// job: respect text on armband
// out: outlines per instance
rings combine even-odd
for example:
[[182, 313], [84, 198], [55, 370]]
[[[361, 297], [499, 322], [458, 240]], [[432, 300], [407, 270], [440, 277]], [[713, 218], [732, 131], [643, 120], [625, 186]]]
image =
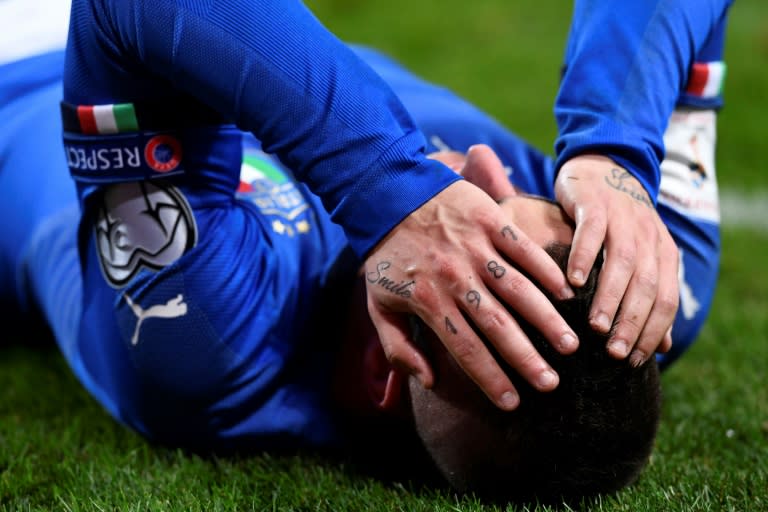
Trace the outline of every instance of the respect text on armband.
[[140, 151], [139, 147], [106, 148], [96, 149], [71, 146], [65, 145], [66, 156], [68, 165], [71, 169], [81, 171], [97, 171], [131, 169], [137, 169], [141, 166]]
[[182, 145], [178, 138], [168, 133], [154, 134], [136, 133], [132, 134], [108, 137], [103, 136], [87, 137], [77, 135], [64, 137], [64, 150], [70, 172], [74, 179], [78, 181], [94, 183], [110, 183], [149, 179], [183, 172], [182, 161]]

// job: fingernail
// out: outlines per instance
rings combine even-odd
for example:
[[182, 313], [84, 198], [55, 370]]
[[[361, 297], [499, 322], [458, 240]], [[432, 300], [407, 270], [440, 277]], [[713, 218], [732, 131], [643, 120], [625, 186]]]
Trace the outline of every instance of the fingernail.
[[610, 320], [605, 313], [600, 313], [593, 319], [593, 327], [602, 332], [606, 332], [609, 331], [611, 324]]
[[513, 410], [518, 406], [519, 402], [519, 396], [515, 392], [511, 391], [506, 391], [500, 398], [500, 404], [503, 409], [508, 410]]
[[613, 356], [623, 358], [627, 355], [628, 351], [628, 346], [626, 341], [619, 339], [611, 342], [608, 347], [609, 351]]
[[639, 350], [634, 350], [631, 355], [629, 362], [631, 366], [636, 368], [642, 365], [645, 361], [645, 354]]
[[560, 347], [561, 351], [566, 351], [575, 350], [578, 345], [578, 340], [574, 334], [570, 333], [565, 333], [560, 340]]
[[571, 274], [571, 281], [579, 285], [581, 285], [585, 282], [584, 273], [581, 269], [575, 269]]
[[576, 296], [575, 295], [575, 294], [571, 287], [566, 287], [561, 290], [560, 295], [561, 299], [564, 300], [570, 299]]
[[558, 382], [558, 376], [553, 372], [548, 370], [540, 374], [538, 381], [540, 388], [545, 389], [551, 389], [557, 386]]

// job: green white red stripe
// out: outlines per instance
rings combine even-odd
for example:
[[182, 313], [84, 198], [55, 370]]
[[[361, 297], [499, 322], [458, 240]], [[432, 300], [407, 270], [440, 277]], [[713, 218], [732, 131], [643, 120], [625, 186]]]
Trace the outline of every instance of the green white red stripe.
[[693, 64], [686, 91], [688, 94], [704, 98], [712, 98], [717, 96], [721, 93], [726, 71], [725, 63], [721, 61], [715, 61], [711, 62], [698, 62]]
[[84, 106], [82, 105], [77, 107], [77, 115], [79, 120], [82, 133], [87, 134], [111, 134], [134, 131], [138, 131], [138, 123], [134, 107], [132, 103]]

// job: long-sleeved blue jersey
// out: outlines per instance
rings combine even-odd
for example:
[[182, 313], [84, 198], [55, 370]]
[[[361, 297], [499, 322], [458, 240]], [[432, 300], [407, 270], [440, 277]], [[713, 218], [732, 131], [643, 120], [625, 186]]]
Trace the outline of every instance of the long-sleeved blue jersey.
[[[595, 152], [609, 156], [639, 179], [655, 202], [658, 196], [660, 176], [659, 166], [664, 156], [663, 134], [675, 106], [702, 108], [719, 108], [722, 104], [720, 86], [723, 75], [723, 50], [728, 10], [733, 0], [641, 0], [621, 3], [596, 0], [576, 0], [566, 51], [563, 75], [554, 109], [560, 131], [555, 146], [558, 168], [569, 159], [584, 152]], [[700, 87], [702, 81], [710, 87]]]
[[[110, 1], [73, 0], [64, 84], [64, 100], [76, 106], [134, 103], [156, 110], [162, 106], [163, 118], [144, 119], [139, 113], [139, 128], [153, 130], [198, 124], [210, 126], [212, 122], [235, 123], [239, 129], [254, 133], [267, 152], [278, 155], [300, 181], [307, 183], [345, 230], [353, 248], [361, 256], [412, 211], [458, 178], [441, 164], [425, 159], [423, 137], [395, 96], [382, 80], [321, 24], [299, 0], [155, 1], [130, 0]], [[197, 158], [183, 137], [179, 141], [186, 154], [176, 171], [198, 176], [213, 155], [206, 153]], [[77, 140], [67, 139], [67, 143], [86, 151], [122, 143], [107, 135], [100, 139]], [[88, 173], [91, 179], [110, 170], [125, 178], [112, 161], [105, 168]], [[143, 171], [156, 176], [153, 168], [141, 165]], [[205, 137], [227, 137], [206, 131]], [[83, 185], [83, 197], [91, 190]]]
[[[0, 65], [0, 113], [6, 121], [0, 139], [0, 215], [15, 220], [0, 227], [0, 284], [22, 308], [41, 307], [65, 357], [84, 386], [114, 417], [154, 440], [202, 447], [326, 445], [335, 441], [337, 432], [328, 393], [334, 332], [348, 286], [369, 246], [416, 206], [456, 178], [422, 158], [425, 151], [448, 148], [463, 151], [476, 142], [490, 144], [510, 170], [510, 179], [526, 192], [551, 198], [557, 163], [451, 92], [422, 80], [372, 49], [342, 46], [298, 2], [156, 2], [150, 7], [139, 1], [74, 0], [68, 52], [19, 55]], [[711, 157], [694, 169], [687, 164], [697, 159], [687, 126], [670, 111], [672, 122], [664, 138], [678, 152], [662, 166], [673, 179], [662, 179], [659, 211], [682, 250], [687, 307], [681, 308], [675, 323], [675, 353], [661, 359], [668, 365], [694, 340], [708, 312], [717, 275], [719, 244], [716, 206], [690, 197], [716, 195]], [[664, 104], [686, 103], [688, 94], [701, 99], [699, 79], [688, 79]], [[680, 63], [682, 77], [697, 59], [694, 54]], [[706, 31], [715, 42], [719, 37], [716, 23]], [[581, 59], [571, 44], [569, 66]], [[713, 118], [690, 121], [695, 131]], [[667, 119], [657, 129], [663, 135]]]

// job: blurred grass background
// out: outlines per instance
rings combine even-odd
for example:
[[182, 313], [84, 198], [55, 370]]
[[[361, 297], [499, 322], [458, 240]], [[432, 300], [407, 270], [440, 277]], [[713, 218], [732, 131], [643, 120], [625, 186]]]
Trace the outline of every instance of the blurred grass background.
[[[408, 482], [388, 485], [355, 472], [354, 468], [309, 456], [208, 459], [152, 446], [113, 422], [74, 380], [54, 347], [33, 332], [8, 334], [0, 342], [0, 510], [131, 511], [161, 510], [400, 511], [474, 511], [501, 510], [468, 497], [458, 497], [435, 490], [412, 487]], [[615, 511], [768, 511], [768, 230], [725, 226], [721, 278], [710, 319], [695, 347], [664, 375], [664, 417], [652, 462], [637, 484], [616, 495], [582, 505], [584, 510]], [[556, 132], [552, 108], [571, 6], [565, 0], [538, 0], [534, 2], [431, 0], [312, 0], [307, 3], [330, 29], [347, 41], [369, 44], [384, 50], [426, 78], [450, 87], [543, 149], [550, 150]], [[727, 105], [719, 119], [718, 171], [722, 187], [752, 196], [764, 208], [768, 191], [764, 165], [765, 115], [768, 111], [768, 10], [763, 0], [737, 0], [732, 11], [727, 47], [728, 75], [725, 91]], [[512, 510], [549, 510], [543, 507], [508, 507]]]

